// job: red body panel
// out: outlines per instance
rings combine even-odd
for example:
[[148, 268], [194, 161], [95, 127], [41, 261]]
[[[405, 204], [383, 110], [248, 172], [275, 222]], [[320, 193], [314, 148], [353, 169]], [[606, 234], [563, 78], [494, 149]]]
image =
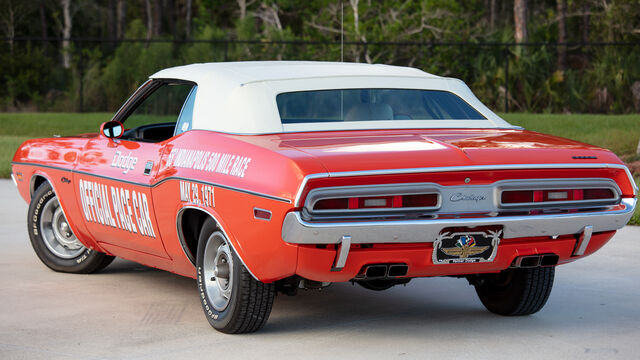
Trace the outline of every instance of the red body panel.
[[[87, 246], [148, 265], [194, 277], [194, 267], [180, 241], [178, 216], [184, 208], [201, 209], [214, 217], [251, 273], [262, 281], [270, 282], [297, 274], [316, 281], [346, 281], [352, 279], [365, 264], [401, 262], [409, 264], [409, 276], [437, 276], [500, 271], [508, 267], [516, 256], [551, 252], [560, 255], [560, 262], [572, 262], [576, 240], [574, 236], [510, 239], [503, 242], [495, 260], [491, 263], [450, 265], [434, 265], [431, 261], [432, 244], [428, 243], [386, 245], [380, 244], [368, 249], [353, 246], [346, 268], [338, 273], [329, 271], [337, 253], [335, 248], [288, 244], [281, 239], [284, 216], [296, 209], [295, 198], [308, 175], [319, 174], [330, 177], [310, 179], [301, 195], [303, 201], [309, 189], [316, 187], [417, 182], [433, 182], [442, 185], [462, 185], [468, 177], [472, 184], [487, 184], [506, 179], [567, 178], [610, 178], [616, 181], [624, 197], [634, 197], [633, 187], [624, 171], [618, 168], [472, 171], [385, 174], [342, 177], [341, 172], [462, 166], [518, 164], [623, 164], [610, 151], [564, 139], [520, 130], [380, 130], [325, 132], [243, 136], [194, 130], [160, 143], [148, 143], [107, 139], [102, 136], [93, 136], [32, 140], [23, 144], [14, 157], [13, 173], [20, 173], [19, 190], [24, 199], [30, 201], [30, 181], [35, 176], [43, 176], [51, 183], [76, 236]], [[595, 251], [613, 236], [614, 232], [595, 234], [585, 254]], [[255, 207], [272, 213], [271, 220], [257, 219], [252, 215]]]

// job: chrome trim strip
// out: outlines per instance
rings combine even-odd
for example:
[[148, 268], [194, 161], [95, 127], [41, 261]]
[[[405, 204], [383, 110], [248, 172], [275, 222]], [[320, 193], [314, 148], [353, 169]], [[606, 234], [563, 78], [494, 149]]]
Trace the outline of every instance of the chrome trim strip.
[[163, 183], [170, 180], [182, 180], [209, 185], [225, 189], [244, 193], [282, 202], [291, 203], [291, 200], [273, 195], [265, 194], [249, 190], [234, 187], [226, 185], [194, 179], [182, 177], [168, 177], [152, 184], [136, 182], [119, 178], [101, 175], [83, 171], [69, 169], [65, 168], [39, 164], [18, 162], [12, 162], [12, 164], [25, 165], [39, 167], [49, 168], [57, 170], [61, 170], [84, 175], [105, 179], [133, 185], [152, 188], [158, 186]]
[[323, 178], [325, 178], [330, 177], [328, 173], [318, 173], [316, 174], [311, 174], [304, 177], [296, 193], [296, 196], [294, 202], [294, 206], [296, 207], [300, 206], [299, 202], [303, 191], [308, 181], [312, 179]]
[[[202, 208], [194, 206], [185, 206], [179, 209], [178, 215], [181, 215], [184, 210], [189, 209], [194, 209], [199, 210], [205, 213], [211, 217], [216, 223], [219, 228], [223, 233], [228, 240], [229, 238], [229, 243], [233, 250], [240, 260], [241, 262], [254, 279], [260, 281], [260, 279], [254, 275], [254, 274], [236, 250], [227, 233], [216, 216], [215, 216], [208, 211]], [[183, 238], [179, 238], [184, 251], [184, 242]], [[176, 225], [179, 229], [179, 224], [177, 221]], [[179, 236], [181, 236], [181, 232], [178, 232]], [[176, 220], [178, 217], [176, 215]]]
[[13, 182], [16, 187], [18, 186], [17, 182], [14, 176], [13, 171], [10, 175]]
[[490, 165], [479, 165], [463, 166], [441, 167], [418, 168], [398, 169], [372, 170], [364, 171], [354, 171], [330, 173], [328, 177], [347, 177], [371, 175], [391, 175], [395, 174], [443, 172], [468, 171], [499, 170], [543, 169], [584, 168], [610, 168], [627, 169], [626, 165], [618, 164], [598, 163], [578, 164], [572, 163], [568, 164], [564, 163], [562, 164], [512, 164]]
[[443, 228], [455, 226], [468, 227], [490, 225], [502, 225], [504, 230], [504, 238], [514, 238], [540, 236], [551, 236], [581, 233], [585, 226], [593, 226], [593, 232], [611, 231], [619, 229], [626, 225], [633, 213], [636, 203], [636, 198], [623, 198], [621, 202], [623, 209], [577, 213], [550, 214], [522, 216], [509, 216], [474, 218], [412, 220], [336, 222], [328, 223], [303, 221], [299, 212], [289, 212], [285, 218], [282, 230], [282, 237], [285, 242], [301, 244], [335, 244], [342, 236], [347, 235], [352, 236], [352, 243], [418, 243], [433, 242]]
[[589, 225], [588, 225], [584, 227], [584, 228], [579, 240], [578, 245], [574, 253], [572, 254], [575, 256], [579, 256], [584, 255], [585, 251], [588, 246], [592, 236], [593, 230], [593, 226]]
[[381, 175], [444, 172], [469, 171], [504, 170], [546, 169], [603, 169], [611, 168], [624, 170], [626, 173], [634, 191], [634, 196], [637, 195], [638, 188], [628, 168], [622, 164], [594, 163], [579, 164], [573, 163], [561, 163], [557, 164], [514, 164], [492, 165], [457, 166], [447, 167], [437, 167], [417, 168], [395, 169], [371, 170], [312, 174], [305, 176], [297, 192], [294, 203], [296, 207], [300, 206], [300, 199], [303, 190], [307, 183], [311, 179], [329, 177], [349, 177], [358, 176]]
[[226, 185], [222, 185], [217, 183], [209, 182], [190, 178], [180, 177], [167, 177], [151, 185], [151, 187], [155, 187], [167, 181], [172, 180], [181, 180], [203, 184], [209, 185], [223, 189], [234, 191], [256, 196], [262, 197], [268, 199], [287, 203], [291, 203], [291, 200], [284, 198], [272, 195], [266, 194], [244, 189]]

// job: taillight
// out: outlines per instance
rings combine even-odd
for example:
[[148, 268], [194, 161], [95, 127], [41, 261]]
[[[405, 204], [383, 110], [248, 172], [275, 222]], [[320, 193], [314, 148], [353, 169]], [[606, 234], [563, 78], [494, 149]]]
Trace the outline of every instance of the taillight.
[[438, 206], [438, 194], [432, 193], [427, 194], [419, 194], [364, 197], [334, 198], [318, 200], [313, 206], [313, 210], [335, 210], [358, 209], [371, 209], [404, 208], [433, 208]]
[[599, 199], [605, 199], [614, 198], [615, 196], [612, 190], [610, 189], [585, 189], [584, 192], [584, 199], [586, 200]]
[[329, 210], [348, 209], [348, 198], [338, 198], [336, 199], [325, 199], [317, 201], [314, 206], [314, 210]]
[[506, 204], [530, 203], [545, 202], [576, 201], [589, 200], [598, 200], [615, 199], [615, 194], [611, 189], [603, 188], [597, 188], [595, 189], [562, 189], [540, 190], [513, 190], [503, 191], [501, 195], [501, 203]]

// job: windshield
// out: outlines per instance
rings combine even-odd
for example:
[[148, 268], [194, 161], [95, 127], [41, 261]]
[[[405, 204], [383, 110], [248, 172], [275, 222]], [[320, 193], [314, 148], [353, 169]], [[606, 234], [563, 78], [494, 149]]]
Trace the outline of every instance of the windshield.
[[433, 90], [387, 89], [338, 89], [334, 90], [323, 90], [282, 93], [277, 95], [276, 100], [282, 124], [293, 123], [368, 121], [385, 120], [482, 120], [486, 118], [455, 94], [445, 91]]

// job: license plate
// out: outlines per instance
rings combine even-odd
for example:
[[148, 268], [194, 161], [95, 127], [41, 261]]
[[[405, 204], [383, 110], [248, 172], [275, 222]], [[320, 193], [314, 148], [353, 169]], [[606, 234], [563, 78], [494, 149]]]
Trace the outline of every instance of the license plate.
[[434, 264], [449, 264], [489, 262], [493, 261], [496, 255], [502, 234], [502, 227], [484, 227], [480, 228], [447, 228], [442, 230], [434, 242], [432, 259]]

